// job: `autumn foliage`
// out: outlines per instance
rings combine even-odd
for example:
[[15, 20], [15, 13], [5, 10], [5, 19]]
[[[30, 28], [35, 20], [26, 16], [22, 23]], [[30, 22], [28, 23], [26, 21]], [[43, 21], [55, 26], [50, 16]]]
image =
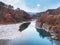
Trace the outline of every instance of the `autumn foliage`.
[[58, 15], [50, 15], [45, 17], [41, 17], [37, 19], [37, 22], [44, 23], [42, 24], [47, 24], [47, 25], [52, 27], [53, 28], [57, 28], [55, 29], [60, 30], [60, 14]]
[[31, 16], [27, 13], [19, 8], [15, 9], [14, 10], [13, 6], [5, 4], [6, 3], [0, 2], [0, 23], [17, 23], [18, 22], [31, 20]]
[[60, 15], [54, 15], [56, 16], [50, 15], [49, 16], [43, 17], [38, 18], [37, 21], [40, 22], [46, 23], [52, 25], [60, 25]]

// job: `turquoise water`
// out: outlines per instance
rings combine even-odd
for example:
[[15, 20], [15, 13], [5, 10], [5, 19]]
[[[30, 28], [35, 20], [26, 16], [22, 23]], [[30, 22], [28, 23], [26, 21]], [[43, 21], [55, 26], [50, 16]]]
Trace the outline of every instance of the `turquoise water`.
[[[0, 28], [0, 35], [1, 33], [0, 38], [1, 38], [0, 41], [0, 45], [60, 45], [60, 41], [55, 40], [51, 39], [49, 33], [46, 33], [48, 32], [41, 30], [43, 29], [36, 29], [35, 26], [35, 21], [32, 21], [30, 25], [26, 28], [24, 28], [26, 29], [21, 32], [19, 30], [20, 23], [16, 24], [8, 25], [1, 25]], [[23, 27], [24, 27], [24, 26], [23, 25]], [[8, 39], [9, 39], [9, 40], [8, 41]]]
[[23, 38], [17, 38], [11, 41], [11, 45], [60, 45], [59, 41], [60, 43], [60, 41], [52, 40], [49, 35], [50, 34], [44, 31], [41, 30], [43, 29], [36, 29], [35, 26], [35, 21], [32, 21], [30, 25], [23, 31], [21, 33], [21, 37]]

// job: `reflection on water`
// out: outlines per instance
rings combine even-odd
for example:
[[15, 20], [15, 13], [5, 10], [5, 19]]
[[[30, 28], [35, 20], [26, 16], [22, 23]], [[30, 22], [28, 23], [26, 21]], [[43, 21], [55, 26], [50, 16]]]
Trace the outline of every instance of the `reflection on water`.
[[48, 32], [47, 32], [42, 29], [37, 29], [36, 27], [36, 29], [39, 34], [39, 36], [43, 37], [41, 38], [48, 37], [50, 36]]
[[[12, 30], [11, 32], [10, 33], [13, 31], [15, 31], [11, 34], [18, 36], [17, 35], [19, 36], [9, 41], [6, 40], [0, 40], [1, 41], [0, 44], [1, 45], [60, 45], [60, 41], [58, 41], [51, 39], [49, 33], [46, 32], [41, 29], [36, 29], [35, 26], [35, 21], [32, 21], [30, 25], [23, 31], [22, 32], [18, 32], [17, 28], [20, 24], [14, 25], [13, 29], [14, 28], [14, 30], [11, 29], [13, 28], [12, 27], [7, 30]], [[8, 36], [7, 34], [7, 38], [10, 38]], [[15, 36], [10, 35], [13, 37]], [[10, 27], [9, 25], [8, 27]], [[17, 27], [15, 27], [16, 25]], [[24, 26], [23, 25], [23, 27], [24, 27]], [[17, 31], [16, 32], [16, 30], [17, 30]], [[6, 34], [5, 33], [5, 35], [6, 35]], [[6, 41], [6, 42], [5, 43], [5, 41]]]

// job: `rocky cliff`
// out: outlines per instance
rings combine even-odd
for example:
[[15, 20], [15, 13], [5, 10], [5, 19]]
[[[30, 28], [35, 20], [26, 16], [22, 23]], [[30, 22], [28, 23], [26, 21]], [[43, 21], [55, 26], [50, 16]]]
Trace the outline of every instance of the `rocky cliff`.
[[36, 28], [42, 29], [41, 28], [50, 33], [51, 37], [51, 38], [55, 39], [59, 39], [60, 41], [60, 14], [56, 15], [49, 15], [43, 16], [38, 18], [36, 22]]

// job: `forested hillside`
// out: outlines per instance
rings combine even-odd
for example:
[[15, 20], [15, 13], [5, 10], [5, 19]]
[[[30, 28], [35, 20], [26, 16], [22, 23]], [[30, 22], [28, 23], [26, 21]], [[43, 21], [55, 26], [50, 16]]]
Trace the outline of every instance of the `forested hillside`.
[[2, 2], [0, 2], [0, 24], [7, 23], [15, 23], [25, 21], [31, 20], [31, 16], [26, 12], [20, 9], [21, 8], [14, 9], [14, 7], [10, 5], [8, 5]]

